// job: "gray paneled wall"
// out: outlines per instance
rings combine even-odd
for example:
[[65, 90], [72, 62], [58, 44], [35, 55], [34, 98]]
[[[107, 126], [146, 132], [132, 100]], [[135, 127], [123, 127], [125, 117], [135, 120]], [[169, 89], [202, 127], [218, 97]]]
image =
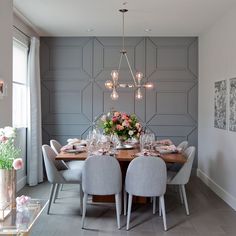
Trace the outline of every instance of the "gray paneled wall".
[[[198, 66], [198, 42], [196, 37], [156, 37], [152, 38], [132, 37], [125, 39], [125, 43], [132, 68], [136, 71], [142, 71], [145, 75], [145, 80], [154, 82], [155, 89], [151, 91], [146, 91], [143, 101], [135, 101], [134, 92], [129, 89], [120, 89], [119, 93], [120, 97], [118, 101], [111, 101], [110, 92], [105, 89], [104, 82], [109, 79], [111, 70], [117, 68], [120, 56], [121, 38], [104, 37], [100, 38], [71, 37], [67, 38], [61, 37], [52, 38], [41, 37], [41, 64], [43, 127], [43, 142], [48, 143], [50, 138], [54, 138], [63, 143], [70, 137], [85, 137], [98, 118], [105, 112], [113, 108], [117, 110], [136, 114], [144, 126], [156, 133], [157, 138], [171, 138], [176, 144], [187, 139], [192, 144], [197, 145], [197, 122]], [[125, 60], [121, 67], [120, 77], [122, 81], [132, 81]]]

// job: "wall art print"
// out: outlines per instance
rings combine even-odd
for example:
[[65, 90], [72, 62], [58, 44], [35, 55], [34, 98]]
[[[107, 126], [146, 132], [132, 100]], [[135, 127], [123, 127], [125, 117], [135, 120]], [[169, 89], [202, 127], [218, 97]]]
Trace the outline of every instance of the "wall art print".
[[236, 78], [232, 78], [231, 80], [230, 78], [230, 99], [229, 97], [230, 101], [229, 101], [230, 103], [230, 109], [229, 126], [229, 130], [231, 131], [235, 131], [236, 133]]
[[223, 81], [219, 81], [215, 82], [215, 90], [214, 105], [215, 109], [214, 114], [214, 127], [217, 128], [226, 130], [227, 124], [227, 116], [226, 118], [227, 110], [227, 85], [226, 80], [221, 80]]

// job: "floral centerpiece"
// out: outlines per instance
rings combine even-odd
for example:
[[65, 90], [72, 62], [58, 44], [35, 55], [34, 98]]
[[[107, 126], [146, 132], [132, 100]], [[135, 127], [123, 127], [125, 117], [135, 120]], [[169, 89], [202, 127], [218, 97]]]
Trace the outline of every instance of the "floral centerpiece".
[[16, 130], [11, 127], [0, 128], [0, 220], [4, 220], [4, 218], [11, 212], [11, 208], [15, 206], [15, 197], [16, 179], [16, 175], [15, 170], [21, 169], [23, 166], [23, 162], [21, 158], [19, 158], [20, 153], [20, 149], [16, 148], [14, 144], [14, 140], [16, 136]]
[[108, 135], [117, 135], [122, 142], [132, 138], [140, 139], [139, 138], [142, 131], [142, 127], [140, 123], [135, 115], [127, 115], [129, 114], [123, 112], [113, 111], [114, 112], [110, 112], [107, 114], [102, 116], [101, 119], [101, 126], [103, 129], [105, 134]]

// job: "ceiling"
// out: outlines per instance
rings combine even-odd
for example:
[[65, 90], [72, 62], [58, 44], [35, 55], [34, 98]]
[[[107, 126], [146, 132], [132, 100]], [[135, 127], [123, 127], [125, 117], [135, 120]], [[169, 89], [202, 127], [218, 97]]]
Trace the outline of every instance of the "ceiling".
[[[229, 11], [234, 6], [236, 6], [236, 0], [148, 0], [144, 1], [138, 0], [127, 0], [125, 6], [123, 6], [124, 1], [118, 0], [34, 0], [14, 0], [14, 7], [17, 14], [24, 17], [35, 26], [34, 29], [42, 36], [121, 36], [122, 32], [122, 20], [121, 13], [117, 10], [124, 7], [130, 10], [125, 16], [125, 36], [197, 36], [203, 32], [217, 20]], [[152, 29], [146, 33], [145, 29]]]

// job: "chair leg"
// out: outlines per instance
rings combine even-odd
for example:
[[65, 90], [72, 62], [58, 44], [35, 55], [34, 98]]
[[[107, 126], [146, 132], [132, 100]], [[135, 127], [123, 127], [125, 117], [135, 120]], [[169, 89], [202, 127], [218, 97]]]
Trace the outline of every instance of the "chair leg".
[[63, 189], [63, 184], [61, 184], [60, 191], [64, 190]]
[[189, 209], [186, 195], [185, 186], [186, 185], [181, 185], [182, 192], [183, 196], [184, 204], [185, 204], [186, 214], [189, 215]]
[[160, 196], [161, 208], [163, 218], [164, 230], [167, 231], [166, 218], [165, 206], [164, 195], [162, 196]]
[[115, 194], [115, 198], [116, 208], [117, 221], [118, 229], [120, 229], [120, 207], [121, 209], [120, 202], [120, 194]]
[[159, 196], [159, 214], [160, 218], [162, 214], [161, 211], [161, 201]]
[[121, 216], [122, 212], [122, 191], [119, 195], [119, 207], [120, 205], [119, 210], [120, 210], [119, 213]]
[[83, 196], [82, 183], [80, 183], [80, 213], [82, 216], [83, 212]]
[[129, 196], [128, 199], [128, 210], [127, 221], [126, 230], [129, 230], [129, 226], [131, 213], [132, 203], [132, 197], [134, 197], [130, 194], [127, 196]]
[[126, 217], [127, 213], [127, 193], [124, 189], [124, 214]]
[[181, 190], [181, 185], [177, 186], [179, 187], [179, 193], [181, 204], [185, 203], [184, 202], [183, 199], [182, 188]]
[[84, 228], [84, 224], [86, 211], [86, 209], [88, 194], [86, 193], [84, 193], [83, 199], [83, 203], [82, 218], [82, 228]]
[[55, 191], [56, 184], [52, 184], [51, 186], [49, 200], [47, 214], [49, 214], [50, 209], [53, 197], [54, 189]]
[[157, 213], [156, 212], [156, 197], [151, 198], [153, 199], [153, 214]]
[[58, 197], [60, 186], [60, 184], [56, 184], [56, 188], [55, 192], [54, 199], [53, 203], [55, 203], [55, 202]]

